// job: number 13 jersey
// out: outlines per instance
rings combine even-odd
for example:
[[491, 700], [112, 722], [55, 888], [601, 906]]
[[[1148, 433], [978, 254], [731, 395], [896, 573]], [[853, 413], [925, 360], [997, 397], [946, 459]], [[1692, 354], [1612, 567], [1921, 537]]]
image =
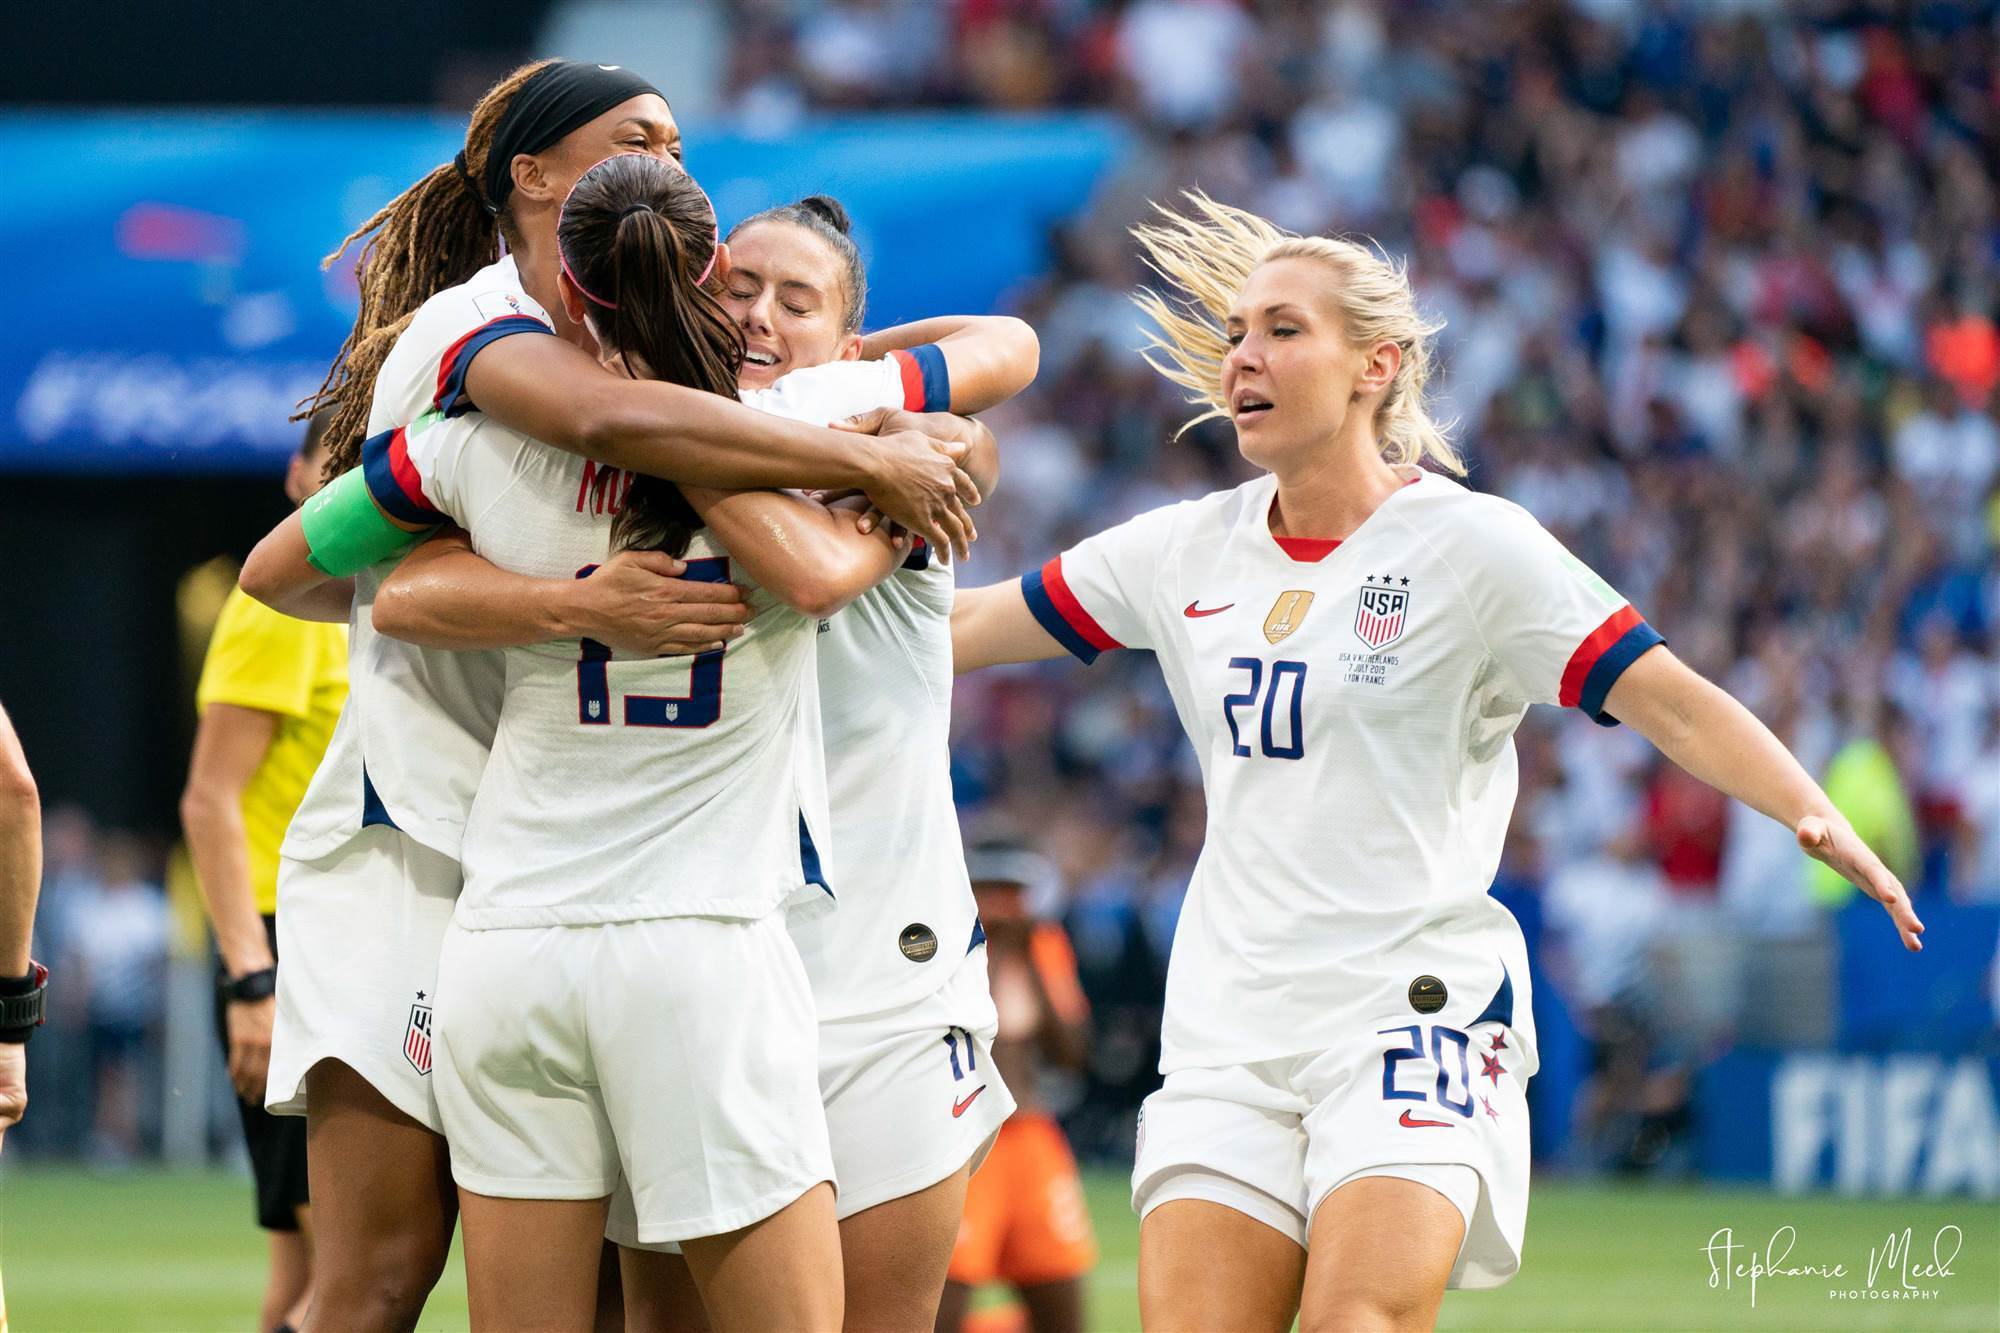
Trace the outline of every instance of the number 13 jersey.
[[1209, 827], [1172, 946], [1161, 1070], [1241, 1064], [1331, 1048], [1414, 1012], [1460, 1028], [1498, 1019], [1518, 1032], [1532, 1073], [1534, 1042], [1524, 943], [1514, 918], [1488, 894], [1517, 791], [1513, 733], [1531, 702], [1577, 705], [1603, 723], [1603, 699], [1621, 671], [1661, 637], [1517, 505], [1472, 492], [1440, 476], [1405, 467], [1407, 480], [1344, 542], [1275, 538], [1268, 526], [1277, 484], [1268, 474], [1237, 489], [1149, 512], [1083, 542], [1021, 580], [1028, 604], [1046, 630], [1082, 661], [1119, 646], [1154, 650], [1203, 773]]

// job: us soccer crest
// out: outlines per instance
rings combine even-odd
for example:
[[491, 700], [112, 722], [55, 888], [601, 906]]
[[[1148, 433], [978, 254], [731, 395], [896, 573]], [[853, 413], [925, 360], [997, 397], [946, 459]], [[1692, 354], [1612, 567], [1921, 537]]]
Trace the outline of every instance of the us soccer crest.
[[1410, 595], [1405, 588], [1384, 586], [1366, 586], [1360, 591], [1354, 629], [1357, 636], [1370, 650], [1379, 651], [1398, 640], [1404, 634], [1407, 624]]
[[1314, 593], [1306, 590], [1288, 590], [1280, 594], [1264, 622], [1263, 631], [1268, 642], [1275, 644], [1292, 634], [1303, 621], [1314, 600]]
[[419, 1075], [427, 1075], [432, 1069], [432, 1006], [422, 1002], [423, 992], [418, 992], [419, 1002], [412, 1005], [403, 1050], [406, 1058]]

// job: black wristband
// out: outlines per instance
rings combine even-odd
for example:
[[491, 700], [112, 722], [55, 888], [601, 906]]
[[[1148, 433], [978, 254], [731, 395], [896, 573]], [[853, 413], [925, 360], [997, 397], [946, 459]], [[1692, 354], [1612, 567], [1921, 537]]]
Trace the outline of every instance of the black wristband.
[[269, 998], [275, 994], [277, 971], [274, 965], [219, 983], [219, 989], [226, 1002], [254, 1002]]
[[48, 970], [40, 964], [31, 962], [30, 972], [24, 977], [0, 979], [5, 988], [0, 990], [0, 1043], [22, 1044], [27, 1041], [36, 1027], [45, 1021], [45, 995]]

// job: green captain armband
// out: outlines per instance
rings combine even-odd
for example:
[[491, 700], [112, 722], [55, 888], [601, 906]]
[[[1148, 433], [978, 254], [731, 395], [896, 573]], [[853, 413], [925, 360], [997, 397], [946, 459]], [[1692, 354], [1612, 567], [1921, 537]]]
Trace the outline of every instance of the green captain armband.
[[362, 467], [356, 467], [337, 478], [306, 501], [300, 518], [309, 549], [308, 561], [315, 569], [333, 578], [345, 578], [377, 562], [404, 552], [428, 532], [406, 530], [389, 521], [372, 497]]

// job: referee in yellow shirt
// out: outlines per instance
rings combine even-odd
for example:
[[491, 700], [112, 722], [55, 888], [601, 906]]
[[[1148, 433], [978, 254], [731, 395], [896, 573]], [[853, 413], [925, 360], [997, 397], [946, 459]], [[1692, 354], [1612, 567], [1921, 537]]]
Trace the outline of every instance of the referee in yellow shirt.
[[[281, 841], [330, 740], [347, 693], [347, 627], [293, 620], [232, 589], [215, 626], [196, 693], [199, 719], [181, 811], [185, 837], [221, 956], [218, 1007], [231, 1081], [237, 1093], [256, 1185], [258, 1222], [270, 1235], [270, 1263], [259, 1323], [260, 1333], [281, 1333], [301, 1325], [310, 1296], [312, 1272], [305, 1119], [270, 1116], [263, 1108], [275, 1005], [276, 891]], [[317, 418], [286, 474], [286, 493], [296, 506], [316, 490], [325, 455]]]

